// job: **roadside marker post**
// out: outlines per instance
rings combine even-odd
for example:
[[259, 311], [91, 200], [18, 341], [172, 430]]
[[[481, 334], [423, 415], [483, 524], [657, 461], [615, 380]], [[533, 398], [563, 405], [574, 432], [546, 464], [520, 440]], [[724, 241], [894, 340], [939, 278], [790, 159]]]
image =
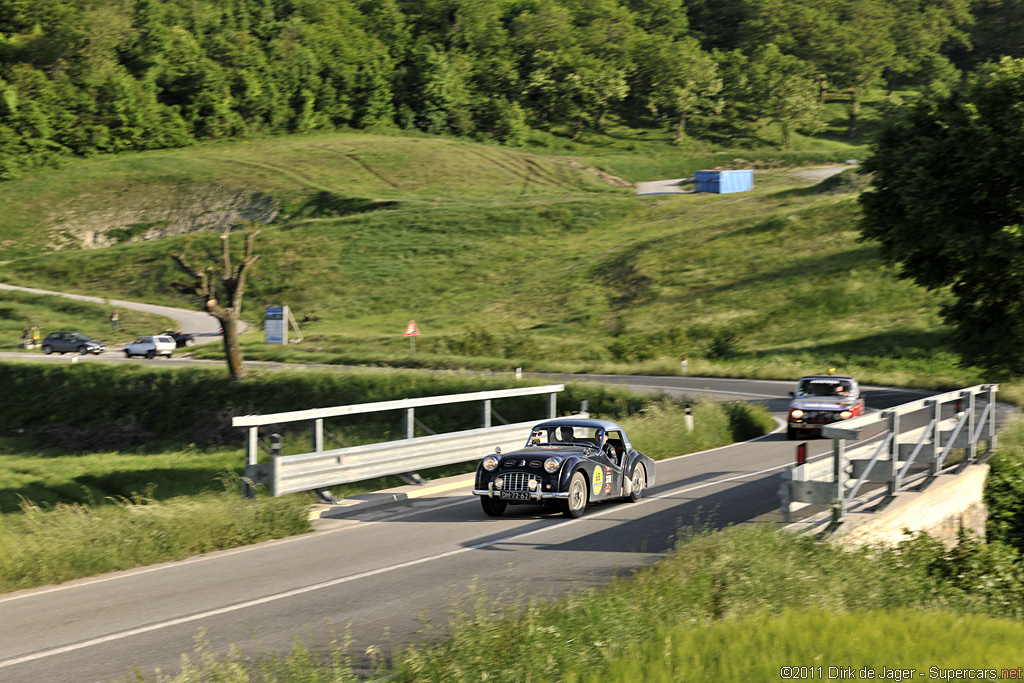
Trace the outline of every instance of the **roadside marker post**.
[[404, 334], [410, 338], [410, 344], [411, 354], [415, 354], [415, 337], [420, 334], [420, 332], [414, 320], [410, 320], [407, 326], [407, 328]]

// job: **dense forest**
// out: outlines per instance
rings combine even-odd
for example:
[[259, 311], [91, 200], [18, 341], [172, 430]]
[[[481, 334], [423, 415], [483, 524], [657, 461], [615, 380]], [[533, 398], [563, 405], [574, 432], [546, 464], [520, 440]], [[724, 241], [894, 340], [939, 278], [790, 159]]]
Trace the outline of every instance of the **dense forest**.
[[850, 133], [855, 130], [860, 97], [866, 88], [883, 84], [893, 89], [910, 79], [923, 88], [949, 88], [966, 70], [1003, 55], [1024, 56], [1024, 0], [299, 0], [0, 0], [0, 180], [68, 156], [174, 147], [198, 141], [348, 128], [392, 127], [521, 144], [533, 127], [571, 136], [601, 128], [611, 116], [632, 127], [671, 127], [679, 141], [692, 134], [733, 137], [752, 120], [776, 121], [785, 146], [792, 130], [815, 132], [826, 95], [847, 97]]

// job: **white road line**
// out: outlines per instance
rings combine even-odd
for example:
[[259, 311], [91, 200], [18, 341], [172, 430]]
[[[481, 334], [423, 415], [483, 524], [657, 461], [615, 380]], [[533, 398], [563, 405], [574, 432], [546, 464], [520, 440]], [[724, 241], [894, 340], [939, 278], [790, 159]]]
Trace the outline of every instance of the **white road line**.
[[[71, 652], [114, 641], [237, 611], [395, 571], [514, 541], [543, 532], [560, 529], [574, 524], [581, 523], [618, 511], [618, 506], [603, 510], [599, 510], [579, 518], [566, 520], [552, 525], [453, 550], [312, 585], [191, 615], [114, 633], [73, 644], [0, 661], [0, 668], [5, 668]], [[715, 485], [728, 483], [749, 477], [755, 477], [785, 468], [790, 464], [784, 464], [758, 471], [677, 489], [638, 501], [638, 505], [687, 493]]]

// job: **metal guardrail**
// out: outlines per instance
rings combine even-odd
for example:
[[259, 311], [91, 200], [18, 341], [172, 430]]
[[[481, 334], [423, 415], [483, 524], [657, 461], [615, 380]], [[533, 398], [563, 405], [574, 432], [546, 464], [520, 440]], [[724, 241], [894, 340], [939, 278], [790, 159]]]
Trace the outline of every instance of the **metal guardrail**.
[[[246, 476], [255, 483], [267, 485], [274, 496], [305, 490], [317, 491], [322, 497], [330, 498], [322, 492], [331, 486], [461, 462], [484, 457], [483, 449], [518, 447], [525, 444], [530, 429], [537, 421], [492, 427], [492, 400], [542, 394], [548, 394], [547, 419], [555, 418], [557, 393], [564, 390], [564, 384], [550, 385], [379, 402], [270, 414], [235, 417], [232, 426], [248, 428]], [[390, 410], [403, 410], [406, 439], [402, 440], [324, 450], [324, 418]], [[415, 408], [419, 407], [477, 401], [482, 403], [481, 428], [422, 437], [413, 437], [416, 421]], [[313, 421], [313, 452], [284, 456], [273, 452], [269, 463], [259, 464], [259, 427], [297, 421]]]
[[[792, 513], [801, 508], [815, 504], [832, 506], [834, 519], [839, 521], [857, 498], [866, 482], [885, 483], [887, 496], [898, 495], [910, 475], [937, 476], [943, 469], [952, 449], [965, 449], [964, 456], [955, 470], [958, 474], [971, 464], [985, 462], [994, 450], [996, 439], [995, 395], [999, 385], [978, 385], [960, 390], [940, 394], [880, 411], [837, 422], [823, 428], [822, 435], [833, 440], [832, 456], [795, 466], [782, 473], [783, 482], [779, 489], [780, 511], [787, 523], [792, 521]], [[881, 427], [882, 431], [877, 437], [861, 442], [863, 433]], [[926, 422], [923, 426], [907, 428], [903, 425], [915, 422]], [[979, 455], [978, 448], [981, 442], [987, 442], [985, 452]]]
[[497, 445], [507, 451], [525, 445], [535, 421], [421, 437], [412, 439], [336, 449], [316, 453], [272, 457], [267, 474], [267, 483], [273, 496], [279, 496], [294, 492], [320, 489], [347, 483], [479, 459], [492, 452]]

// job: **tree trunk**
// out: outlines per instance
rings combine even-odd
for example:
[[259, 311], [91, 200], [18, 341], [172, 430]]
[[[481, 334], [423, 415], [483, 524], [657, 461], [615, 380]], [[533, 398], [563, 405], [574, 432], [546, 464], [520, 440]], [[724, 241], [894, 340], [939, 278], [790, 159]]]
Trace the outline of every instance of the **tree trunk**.
[[855, 87], [850, 89], [851, 99], [848, 109], [849, 116], [848, 121], [847, 137], [854, 138], [856, 134], [857, 120], [860, 108], [859, 93], [859, 89]]
[[687, 111], [681, 111], [677, 125], [675, 142], [678, 144], [682, 142], [685, 138], [685, 130], [687, 114]]
[[228, 315], [222, 317], [216, 316], [222, 326], [222, 341], [230, 378], [234, 380], [244, 379], [247, 375], [242, 359], [238, 338], [238, 321], [234, 308], [226, 309]]
[[184, 254], [172, 254], [172, 258], [182, 270], [192, 276], [192, 282], [172, 282], [172, 286], [182, 293], [202, 297], [207, 312], [221, 323], [223, 344], [230, 377], [234, 380], [244, 379], [247, 374], [243, 364], [238, 339], [238, 323], [245, 286], [245, 277], [248, 270], [259, 257], [253, 253], [253, 241], [259, 230], [246, 234], [243, 262], [233, 267], [229, 243], [229, 227], [221, 236], [222, 249], [220, 258], [210, 252], [212, 264], [203, 270], [196, 269], [189, 263]]

